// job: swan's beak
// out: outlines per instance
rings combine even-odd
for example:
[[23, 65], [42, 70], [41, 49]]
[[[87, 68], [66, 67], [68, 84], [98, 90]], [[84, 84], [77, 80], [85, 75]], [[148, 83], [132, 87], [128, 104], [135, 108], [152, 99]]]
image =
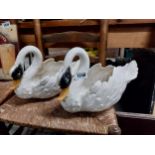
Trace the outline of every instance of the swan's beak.
[[69, 87], [62, 89], [61, 93], [60, 94], [56, 99], [61, 102], [66, 98], [69, 93]]
[[14, 90], [16, 90], [18, 87], [21, 81], [22, 80], [13, 80], [12, 83], [12, 87], [10, 87]]

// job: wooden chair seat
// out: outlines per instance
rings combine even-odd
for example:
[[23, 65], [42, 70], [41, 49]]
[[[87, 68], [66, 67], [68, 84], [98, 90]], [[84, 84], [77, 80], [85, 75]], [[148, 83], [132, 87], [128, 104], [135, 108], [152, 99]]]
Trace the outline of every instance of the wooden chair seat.
[[13, 90], [11, 88], [11, 82], [9, 82], [1, 81], [0, 84], [0, 106], [13, 92]]
[[28, 126], [32, 127], [49, 129], [55, 131], [62, 131], [67, 133], [71, 133], [98, 134], [120, 134], [120, 130], [118, 126], [114, 108], [112, 108], [107, 110], [103, 112], [95, 113], [79, 113], [73, 114], [69, 113], [62, 109], [61, 104], [56, 107], [54, 105], [54, 100], [25, 100], [21, 99], [14, 95], [14, 96], [0, 106], [0, 120], [6, 122], [13, 123], [24, 126]]

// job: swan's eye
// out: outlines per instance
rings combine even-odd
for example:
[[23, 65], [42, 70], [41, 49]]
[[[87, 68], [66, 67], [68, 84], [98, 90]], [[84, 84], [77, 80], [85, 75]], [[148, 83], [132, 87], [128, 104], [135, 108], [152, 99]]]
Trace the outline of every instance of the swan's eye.
[[23, 70], [21, 64], [12, 72], [12, 74], [11, 75], [13, 79], [14, 80], [18, 80], [22, 78], [23, 74]]
[[63, 75], [60, 80], [60, 83], [59, 84], [62, 89], [65, 88], [69, 87], [70, 83], [71, 83], [72, 77], [70, 67], [68, 68], [67, 69]]

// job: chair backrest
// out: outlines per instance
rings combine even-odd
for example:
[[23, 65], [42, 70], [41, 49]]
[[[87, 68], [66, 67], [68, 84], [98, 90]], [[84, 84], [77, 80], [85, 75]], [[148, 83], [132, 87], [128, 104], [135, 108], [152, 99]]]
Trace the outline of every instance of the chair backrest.
[[55, 33], [46, 34], [42, 34], [40, 19], [35, 19], [34, 21], [35, 37], [36, 41], [36, 45], [39, 47], [45, 57], [44, 49], [47, 48], [58, 46], [59, 47], [63, 47], [64, 45], [64, 44], [69, 47], [77, 46], [86, 47], [97, 47], [99, 50], [99, 54], [98, 52], [99, 61], [103, 64], [101, 65], [105, 65], [106, 53], [107, 46], [108, 28], [108, 20], [98, 20], [100, 27], [99, 33], [87, 32], [71, 31]]

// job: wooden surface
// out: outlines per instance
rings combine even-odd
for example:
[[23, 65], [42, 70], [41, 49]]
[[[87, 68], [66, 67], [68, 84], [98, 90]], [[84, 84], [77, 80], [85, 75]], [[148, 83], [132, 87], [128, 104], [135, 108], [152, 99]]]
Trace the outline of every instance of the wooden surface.
[[[134, 26], [130, 25], [132, 26], [118, 27], [113, 27], [109, 28], [107, 49], [108, 48], [147, 48], [151, 47], [151, 48], [155, 47], [155, 27], [153, 26]], [[24, 44], [35, 44], [35, 36], [32, 34], [20, 34], [21, 42]], [[83, 44], [87, 47], [98, 47], [97, 41], [98, 43], [99, 39], [98, 33], [94, 33], [94, 36], [96, 36], [96, 43], [90, 42], [87, 43], [83, 42]], [[55, 45], [55, 47], [67, 47], [66, 44], [60, 46], [60, 44], [56, 45], [58, 46]], [[46, 48], [52, 46], [48, 43], [44, 43], [46, 44], [44, 45]], [[52, 45], [53, 47], [53, 44]]]
[[35, 39], [37, 47], [41, 50], [43, 57], [44, 55], [44, 53], [42, 39], [42, 33], [41, 29], [40, 20], [38, 19], [34, 19], [34, 25]]
[[[114, 115], [113, 108], [103, 114], [102, 113], [98, 113], [91, 114], [87, 113], [71, 114], [66, 112], [60, 107], [54, 109], [52, 101], [41, 101], [37, 102], [33, 100], [22, 100], [13, 95], [13, 92], [10, 90], [11, 82], [0, 82], [0, 89], [1, 87], [0, 96], [0, 120], [5, 122], [9, 122], [25, 126], [46, 128], [55, 131], [62, 131], [68, 133], [72, 132], [73, 133], [78, 133], [107, 134], [108, 130], [106, 124], [113, 125], [117, 128], [117, 122]], [[130, 135], [135, 134], [155, 134], [155, 117], [151, 115], [125, 112], [116, 112], [117, 116], [119, 125], [122, 131], [122, 134]], [[110, 118], [108, 115], [110, 112]], [[117, 130], [118, 132], [118, 127]]]
[[109, 22], [110, 25], [115, 25], [130, 24], [150, 24], [155, 23], [155, 19], [110, 19]]
[[100, 23], [101, 21], [100, 26], [100, 36], [99, 51], [99, 62], [104, 66], [106, 66], [106, 56], [107, 50], [106, 52], [107, 48], [108, 34], [108, 20], [101, 20]]
[[8, 80], [6, 79], [11, 79], [10, 74], [9, 76], [9, 72], [11, 68], [15, 62], [15, 46], [12, 44], [2, 44], [4, 45], [0, 45], [0, 58], [2, 69], [0, 66], [0, 79], [4, 79]]
[[117, 116], [119, 125], [121, 127], [122, 133], [122, 134], [129, 135], [155, 135], [155, 116], [147, 114], [132, 113], [128, 112], [117, 112]]
[[[41, 23], [41, 27], [55, 27], [72, 26], [90, 26], [99, 25], [99, 20], [97, 20], [89, 19], [91, 20], [76, 19], [71, 20], [67, 19], [63, 20], [56, 20], [42, 21]], [[109, 22], [110, 25], [114, 25], [131, 24], [148, 24], [155, 23], [155, 19], [110, 19]], [[34, 24], [33, 22], [20, 22], [18, 23], [19, 27], [20, 28], [33, 28]]]
[[5, 101], [7, 100], [9, 96], [13, 94], [13, 92], [10, 87], [11, 87], [11, 82], [6, 82], [2, 81], [4, 82], [0, 81], [0, 105]]
[[80, 133], [97, 134], [106, 134], [110, 133], [112, 134], [116, 134], [120, 133], [120, 131], [117, 125], [117, 122], [114, 109], [110, 109], [104, 112], [96, 113], [82, 113], [72, 114], [65, 111], [61, 108], [61, 106], [56, 107], [52, 105], [54, 105], [54, 101], [51, 100], [47, 101], [22, 100], [15, 96], [14, 96], [0, 106], [0, 120], [17, 124], [25, 126], [30, 126], [40, 128], [44, 128], [66, 132]]
[[67, 32], [58, 33], [43, 35], [43, 39], [44, 43], [48, 43], [52, 42], [51, 43], [70, 42], [97, 42], [99, 39], [99, 35], [93, 33], [87, 32], [82, 32], [71, 31]]
[[[54, 27], [61, 26], [59, 27], [64, 26], [80, 26], [93, 25], [97, 25], [98, 23], [98, 21], [96, 20], [85, 20], [81, 19], [77, 20], [69, 20], [65, 19], [67, 20], [58, 20], [42, 21], [41, 23], [41, 27]], [[33, 22], [20, 22], [19, 24], [18, 22], [19, 28], [33, 28], [34, 24]]]
[[[109, 20], [108, 21], [109, 29], [108, 38], [108, 42], [107, 47], [110, 48], [147, 48], [151, 47], [151, 48], [155, 47], [155, 26], [154, 28], [155, 23], [155, 19], [111, 19]], [[68, 31], [90, 32], [96, 33], [99, 34], [100, 28], [99, 29], [100, 20], [85, 20], [79, 19], [73, 20], [69, 20], [65, 19], [67, 20], [55, 20], [41, 21], [41, 26], [43, 31], [43, 35], [48, 33], [58, 33]], [[20, 35], [21, 41], [24, 45], [29, 44], [35, 44], [35, 38], [32, 31], [30, 34], [30, 32], [25, 34], [25, 30], [31, 30], [28, 28], [32, 29], [34, 25], [33, 22], [20, 22], [22, 23], [18, 23], [19, 28], [21, 31]], [[82, 43], [87, 47], [98, 47], [98, 44], [94, 43], [90, 42], [92, 43]], [[67, 47], [66, 44], [60, 46], [60, 44], [56, 44], [58, 45], [54, 45], [54, 47]], [[51, 47], [51, 44], [47, 43], [49, 44], [44, 44], [45, 48], [50, 47]]]

